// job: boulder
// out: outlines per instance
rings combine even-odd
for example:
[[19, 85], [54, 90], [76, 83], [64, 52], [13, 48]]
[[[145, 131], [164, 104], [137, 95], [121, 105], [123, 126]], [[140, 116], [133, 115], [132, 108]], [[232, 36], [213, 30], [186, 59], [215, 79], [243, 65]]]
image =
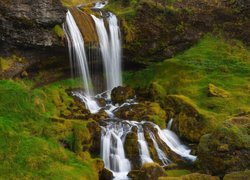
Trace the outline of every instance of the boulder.
[[159, 176], [160, 177], [165, 175], [165, 171], [164, 170], [159, 164], [155, 163], [145, 163], [141, 168], [140, 170], [135, 172], [135, 171], [129, 173], [130, 178], [131, 177], [133, 177], [134, 180], [141, 180], [139, 179], [148, 180], [157, 180]]
[[213, 117], [203, 111], [201, 111], [193, 104], [191, 100], [184, 96], [180, 95], [168, 95], [165, 99], [163, 106], [167, 114], [168, 119], [173, 118], [172, 130], [177, 133], [180, 137], [192, 142], [199, 142], [200, 137], [205, 134], [206, 134], [212, 130], [215, 125], [214, 126], [214, 121]]
[[110, 180], [114, 178], [113, 173], [109, 170], [105, 168], [99, 173], [99, 179], [102, 180]]
[[243, 126], [236, 126], [229, 122], [225, 122], [224, 124], [217, 128], [211, 133], [203, 136], [202, 137], [198, 146], [198, 162], [199, 166], [207, 172], [211, 173], [211, 174], [223, 176], [225, 174], [230, 172], [243, 170], [250, 167], [250, 136], [248, 132], [248, 126], [241, 127]]
[[117, 104], [121, 104], [125, 102], [126, 100], [131, 99], [135, 97], [135, 91], [130, 87], [126, 86], [126, 87], [119, 86], [115, 88], [114, 88], [111, 93], [111, 99], [114, 104], [119, 103]]
[[228, 92], [220, 88], [215, 86], [215, 85], [210, 83], [208, 86], [208, 96], [211, 97], [219, 97], [226, 98], [230, 96]]
[[140, 158], [139, 147], [137, 133], [132, 131], [131, 133], [127, 134], [125, 141], [124, 148], [126, 156], [130, 161], [132, 164], [132, 168], [135, 169], [139, 169], [141, 166], [141, 162]]
[[141, 102], [138, 104], [126, 105], [122, 107], [115, 111], [115, 115], [119, 118], [123, 119], [127, 119], [141, 121], [143, 120], [150, 121], [158, 125], [162, 128], [165, 128], [166, 126], [166, 114], [165, 112], [158, 103], [145, 101], [146, 102]]

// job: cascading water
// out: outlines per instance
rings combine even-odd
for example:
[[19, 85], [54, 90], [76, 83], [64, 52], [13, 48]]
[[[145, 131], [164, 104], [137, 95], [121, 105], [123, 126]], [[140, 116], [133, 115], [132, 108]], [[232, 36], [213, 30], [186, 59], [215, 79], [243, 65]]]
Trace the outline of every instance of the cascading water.
[[115, 15], [111, 13], [109, 13], [107, 20], [109, 28], [109, 34], [104, 24], [104, 20], [98, 18], [93, 15], [91, 15], [95, 23], [97, 32], [99, 38], [100, 44], [100, 48], [102, 55], [103, 62], [105, 71], [106, 77], [107, 90], [111, 90], [115, 87], [122, 85], [121, 70], [121, 41], [120, 28], [119, 28], [117, 19]]
[[131, 165], [129, 160], [125, 158], [125, 153], [123, 145], [124, 139], [126, 136], [126, 134], [130, 132], [131, 128], [127, 124], [119, 123], [115, 123], [109, 122], [106, 127], [102, 127], [101, 148], [101, 157], [103, 158], [105, 165], [106, 168], [110, 169], [113, 173], [115, 177], [115, 179], [127, 179], [127, 175], [128, 173], [131, 169]]
[[77, 69], [77, 73], [81, 76], [85, 90], [84, 94], [89, 97], [93, 95], [93, 92], [91, 88], [92, 84], [92, 83], [89, 71], [87, 60], [85, 49], [84, 42], [82, 35], [70, 11], [69, 10], [66, 14], [66, 21], [63, 27], [65, 32], [68, 43], [69, 52], [71, 65], [75, 68]]
[[[131, 132], [133, 127], [137, 128], [138, 145], [141, 164], [155, 162], [149, 151], [149, 146], [145, 134], [146, 132], [153, 143], [153, 147], [155, 150], [163, 166], [168, 165], [171, 161], [166, 153], [162, 150], [162, 146], [166, 146], [179, 156], [190, 161], [194, 161], [197, 157], [190, 154], [190, 150], [182, 144], [176, 134], [170, 130], [172, 125], [173, 119], [170, 120], [167, 129], [162, 130], [155, 124], [151, 122], [140, 122], [117, 119], [114, 112], [118, 109], [126, 105], [137, 104], [133, 99], [119, 106], [114, 106], [110, 101], [110, 90], [117, 86], [122, 85], [121, 70], [121, 36], [116, 16], [111, 13], [108, 13], [107, 22], [108, 28], [105, 27], [104, 19], [101, 19], [91, 15], [96, 27], [96, 32], [98, 36], [100, 49], [102, 55], [103, 67], [105, 71], [106, 87], [106, 92], [99, 95], [105, 94], [109, 97], [106, 98], [107, 102], [106, 106], [104, 109], [111, 119], [104, 120], [101, 126], [102, 130], [101, 137], [101, 157], [103, 158], [106, 168], [112, 171], [115, 179], [128, 179], [127, 175], [130, 170], [132, 170], [132, 163], [126, 157], [124, 146], [127, 134]], [[85, 91], [83, 93], [78, 91], [72, 93], [73, 95], [79, 97], [85, 104], [91, 113], [96, 113], [101, 109], [93, 99], [94, 93], [86, 55], [85, 53], [84, 40], [70, 11], [68, 11], [66, 15], [66, 21], [63, 27], [68, 41], [70, 60], [72, 69], [76, 69], [76, 74], [81, 77]], [[101, 3], [95, 5], [94, 9], [102, 8], [105, 5]], [[150, 128], [144, 128], [144, 125], [150, 126]], [[160, 142], [161, 146], [159, 146], [159, 140]], [[153, 132], [152, 129], [156, 129]]]
[[75, 96], [77, 96], [85, 103], [87, 107], [91, 112], [91, 113], [95, 113], [99, 111], [99, 107], [95, 101], [91, 98], [94, 95], [93, 91], [92, 82], [89, 71], [87, 59], [85, 50], [84, 41], [81, 33], [70, 11], [69, 10], [66, 14], [66, 21], [63, 27], [68, 43], [69, 53], [71, 65], [72, 67], [81, 78], [83, 82], [84, 91], [84, 95], [80, 93], [76, 93]]

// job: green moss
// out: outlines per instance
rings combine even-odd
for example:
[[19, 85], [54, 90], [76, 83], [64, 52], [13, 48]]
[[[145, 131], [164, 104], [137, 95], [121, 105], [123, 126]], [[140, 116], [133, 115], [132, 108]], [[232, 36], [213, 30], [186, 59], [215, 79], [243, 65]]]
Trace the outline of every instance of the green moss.
[[178, 177], [192, 173], [188, 170], [182, 169], [184, 170], [179, 169], [177, 170], [169, 170], [165, 171], [166, 175], [172, 177]]
[[65, 35], [63, 30], [60, 25], [56, 25], [53, 29], [53, 30], [58, 37], [62, 39], [64, 39]]

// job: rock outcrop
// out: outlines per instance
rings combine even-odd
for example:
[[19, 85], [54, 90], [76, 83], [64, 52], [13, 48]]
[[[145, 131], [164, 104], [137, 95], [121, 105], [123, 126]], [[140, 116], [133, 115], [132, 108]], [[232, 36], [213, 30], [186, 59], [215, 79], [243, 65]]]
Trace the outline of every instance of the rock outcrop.
[[7, 43], [13, 46], [30, 47], [41, 47], [62, 46], [62, 42], [60, 40], [53, 31], [53, 27], [59, 24], [60, 25], [64, 22], [65, 14], [65, 9], [61, 5], [60, 0], [48, 0], [34, 1], [30, 0], [24, 1], [13, 0], [11, 1], [5, 0], [0, 2], [0, 41], [4, 42], [6, 46]]

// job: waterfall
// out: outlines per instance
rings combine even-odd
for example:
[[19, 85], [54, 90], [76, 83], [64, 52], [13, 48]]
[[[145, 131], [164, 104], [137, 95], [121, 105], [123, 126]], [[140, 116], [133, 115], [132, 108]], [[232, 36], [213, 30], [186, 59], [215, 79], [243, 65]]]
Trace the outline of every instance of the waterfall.
[[140, 155], [141, 159], [141, 164], [153, 162], [153, 161], [150, 156], [148, 148], [148, 145], [145, 139], [144, 135], [144, 131], [142, 125], [137, 125], [137, 129], [138, 141], [140, 147], [139, 148]]
[[131, 169], [131, 164], [129, 160], [125, 157], [125, 153], [123, 144], [127, 133], [131, 132], [131, 127], [124, 123], [114, 123], [112, 122], [108, 123], [106, 127], [102, 127], [101, 148], [101, 154], [103, 161], [104, 159], [105, 167], [109, 169], [113, 172], [113, 173], [116, 179], [127, 179], [127, 175], [128, 173]]
[[149, 132], [150, 138], [152, 139], [154, 146], [155, 150], [156, 150], [158, 157], [161, 161], [164, 166], [168, 165], [171, 161], [168, 159], [164, 152], [160, 149], [158, 144], [153, 133], [151, 132]]
[[86, 54], [85, 50], [84, 41], [80, 31], [70, 11], [69, 10], [66, 14], [66, 21], [63, 28], [67, 38], [69, 51], [70, 61], [72, 66], [77, 69], [77, 72], [80, 76], [83, 81], [83, 85], [85, 89], [85, 96], [89, 97], [93, 95], [92, 84], [88, 66]]
[[107, 19], [109, 30], [109, 35], [105, 26], [104, 21], [105, 20], [97, 18], [93, 15], [91, 15], [95, 23], [96, 28], [100, 44], [100, 48], [102, 55], [103, 62], [106, 76], [106, 80], [107, 90], [111, 90], [115, 87], [122, 85], [121, 64], [121, 41], [120, 28], [119, 28], [117, 19], [115, 15], [111, 13], [109, 13], [109, 17]]

